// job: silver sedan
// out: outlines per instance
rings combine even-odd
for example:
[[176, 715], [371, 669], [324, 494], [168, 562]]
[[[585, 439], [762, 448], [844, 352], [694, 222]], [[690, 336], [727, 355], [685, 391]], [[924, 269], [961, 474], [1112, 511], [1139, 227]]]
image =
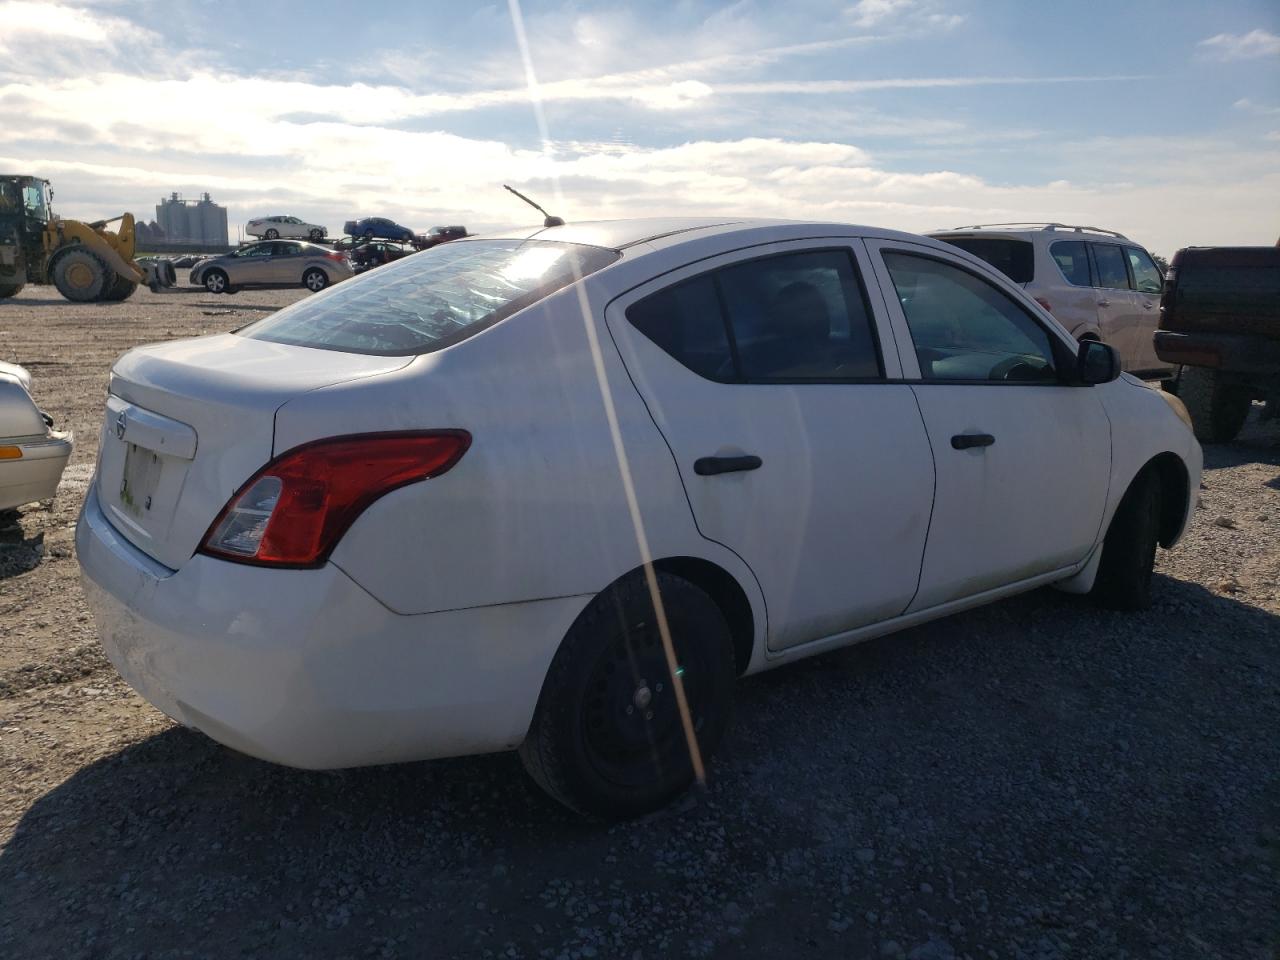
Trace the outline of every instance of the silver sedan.
[[211, 293], [233, 293], [244, 287], [288, 287], [301, 285], [314, 292], [353, 276], [353, 268], [344, 254], [318, 245], [303, 242], [274, 240], [248, 244], [231, 253], [200, 262], [191, 270], [190, 281], [193, 285], [203, 286]]

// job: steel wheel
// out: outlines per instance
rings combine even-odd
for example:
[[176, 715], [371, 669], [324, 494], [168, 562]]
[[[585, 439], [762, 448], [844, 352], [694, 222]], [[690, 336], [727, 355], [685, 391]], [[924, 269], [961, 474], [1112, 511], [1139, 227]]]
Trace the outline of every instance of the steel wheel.
[[[652, 780], [651, 764], [660, 768], [671, 767], [688, 748], [661, 640], [655, 622], [636, 629], [628, 642], [618, 641], [605, 649], [591, 674], [582, 719], [587, 757], [601, 776], [621, 787], [639, 787]], [[699, 678], [706, 676], [706, 665], [699, 661], [706, 650], [693, 644], [691, 650], [678, 650], [678, 671], [692, 716], [700, 718]]]
[[[532, 725], [519, 751], [532, 778], [555, 799], [580, 812], [611, 819], [636, 816], [655, 810], [689, 787], [704, 769], [727, 727], [732, 711], [735, 659], [732, 637], [724, 616], [710, 596], [684, 579], [659, 571], [654, 576], [668, 618], [675, 662], [673, 673], [657, 624], [655, 607], [644, 575], [627, 577], [602, 592], [581, 614], [562, 642], [544, 681]], [[688, 706], [688, 733], [679, 706], [678, 685]]]

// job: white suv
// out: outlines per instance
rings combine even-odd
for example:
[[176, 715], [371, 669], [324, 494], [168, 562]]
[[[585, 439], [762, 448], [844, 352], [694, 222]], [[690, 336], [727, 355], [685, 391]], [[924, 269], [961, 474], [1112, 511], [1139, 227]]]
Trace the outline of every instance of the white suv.
[[1159, 319], [1159, 301], [1164, 275], [1144, 248], [1118, 233], [1097, 228], [1054, 223], [1036, 224], [1013, 223], [960, 227], [929, 234], [983, 259], [1016, 282], [1079, 340], [1098, 339], [1117, 348], [1125, 371], [1149, 379], [1171, 378], [1175, 370], [1156, 356], [1152, 338]]

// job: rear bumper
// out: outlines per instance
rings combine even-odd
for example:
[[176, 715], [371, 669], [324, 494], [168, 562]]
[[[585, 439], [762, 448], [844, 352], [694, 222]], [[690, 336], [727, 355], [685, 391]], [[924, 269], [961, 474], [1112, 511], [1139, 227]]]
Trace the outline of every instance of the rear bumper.
[[1280, 340], [1237, 334], [1219, 334], [1199, 332], [1186, 333], [1158, 330], [1154, 335], [1154, 344], [1157, 356], [1166, 363], [1215, 368], [1235, 373], [1280, 376]]
[[412, 616], [394, 615], [331, 563], [318, 570], [269, 570], [196, 555], [175, 572], [155, 562], [118, 535], [103, 513], [91, 487], [77, 527], [76, 538], [85, 594], [108, 656], [127, 682], [164, 713], [243, 753], [299, 768], [338, 768], [495, 751], [518, 746], [527, 731], [545, 674], [559, 643], [588, 598], [566, 598]]
[[73, 436], [69, 433], [55, 434], [49, 439], [5, 444], [20, 447], [22, 454], [21, 458], [0, 460], [0, 509], [9, 509], [29, 503], [54, 497], [62, 474], [73, 449]]

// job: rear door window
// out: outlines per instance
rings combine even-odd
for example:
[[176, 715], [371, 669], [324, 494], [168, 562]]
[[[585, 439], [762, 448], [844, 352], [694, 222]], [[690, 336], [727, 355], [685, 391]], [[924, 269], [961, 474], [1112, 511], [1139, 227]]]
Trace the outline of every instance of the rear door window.
[[851, 257], [847, 251], [828, 250], [783, 255], [723, 268], [718, 274], [743, 377], [748, 380], [799, 379], [861, 379], [881, 377], [882, 373], [867, 306]]
[[1086, 243], [1082, 241], [1059, 241], [1052, 244], [1050, 251], [1055, 262], [1067, 282], [1075, 286], [1088, 287], [1093, 286]]
[[1030, 283], [1034, 278], [1034, 247], [1030, 242], [1009, 238], [979, 237], [940, 237], [943, 241], [978, 257], [998, 270], [1015, 283]]
[[1148, 294], [1159, 294], [1162, 288], [1163, 280], [1162, 274], [1149, 255], [1143, 249], [1135, 247], [1125, 247], [1125, 252], [1127, 256], [1134, 280], [1135, 287], [1140, 292]]
[[766, 257], [728, 266], [655, 293], [628, 308], [627, 319], [657, 345], [693, 372], [712, 380], [758, 382], [833, 381], [879, 379], [883, 374], [874, 330], [860, 278], [848, 250], [820, 250]]
[[712, 380], [732, 380], [737, 378], [714, 278], [711, 273], [682, 282], [645, 298], [627, 309], [627, 320], [660, 348], [693, 372]]
[[617, 260], [619, 253], [606, 248], [536, 240], [465, 240], [446, 244], [398, 261], [369, 275], [308, 298], [240, 330], [238, 334], [254, 339], [354, 353], [400, 356], [425, 353], [457, 343]]
[[1102, 243], [1091, 243], [1097, 275], [1097, 285], [1102, 288], [1113, 289], [1131, 289], [1128, 271], [1124, 254], [1119, 245]]

